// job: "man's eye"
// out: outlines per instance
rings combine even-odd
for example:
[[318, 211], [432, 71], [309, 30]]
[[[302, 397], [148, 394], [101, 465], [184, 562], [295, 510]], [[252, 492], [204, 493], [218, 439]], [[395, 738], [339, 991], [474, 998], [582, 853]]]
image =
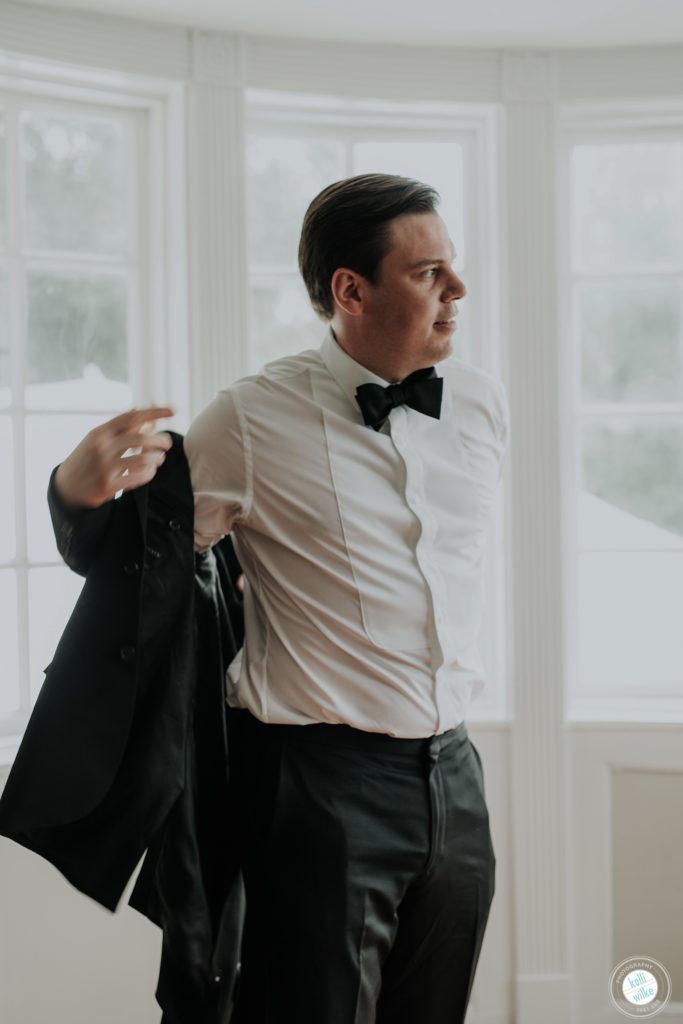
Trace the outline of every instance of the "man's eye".
[[431, 267], [424, 271], [424, 276], [429, 277], [435, 277], [438, 272], [438, 267]]

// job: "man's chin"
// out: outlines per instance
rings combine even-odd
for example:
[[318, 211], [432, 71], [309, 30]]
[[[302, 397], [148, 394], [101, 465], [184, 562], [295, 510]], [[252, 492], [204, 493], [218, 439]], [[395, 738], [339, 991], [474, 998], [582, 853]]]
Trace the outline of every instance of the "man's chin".
[[453, 345], [452, 338], [448, 337], [449, 338], [442, 339], [440, 344], [434, 346], [434, 362], [439, 362], [449, 357], [453, 352]]

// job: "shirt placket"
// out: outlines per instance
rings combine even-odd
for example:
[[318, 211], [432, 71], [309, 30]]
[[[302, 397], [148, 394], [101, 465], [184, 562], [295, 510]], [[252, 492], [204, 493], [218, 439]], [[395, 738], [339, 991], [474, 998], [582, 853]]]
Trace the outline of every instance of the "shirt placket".
[[449, 632], [447, 592], [444, 578], [440, 569], [436, 547], [437, 521], [426, 500], [424, 465], [418, 446], [411, 436], [419, 437], [419, 431], [411, 431], [406, 409], [401, 408], [394, 410], [390, 420], [390, 434], [405, 467], [405, 487], [404, 500], [420, 524], [420, 534], [416, 543], [415, 552], [418, 565], [425, 581], [430, 599], [431, 623], [431, 638], [434, 661], [434, 675], [433, 698], [437, 717], [436, 732], [440, 731], [443, 711], [440, 700], [441, 668], [450, 655], [453, 642]]

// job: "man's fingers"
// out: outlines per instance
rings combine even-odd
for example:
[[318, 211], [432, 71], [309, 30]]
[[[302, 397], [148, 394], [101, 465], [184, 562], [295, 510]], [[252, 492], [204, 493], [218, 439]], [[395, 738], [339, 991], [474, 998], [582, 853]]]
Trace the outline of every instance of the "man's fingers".
[[124, 473], [129, 477], [132, 473], [151, 468], [155, 472], [163, 462], [165, 457], [165, 452], [157, 452], [153, 453], [142, 453], [129, 456], [119, 462], [113, 470], [111, 476], [115, 479], [120, 478]]
[[140, 429], [145, 423], [174, 416], [176, 411], [170, 407], [158, 407], [154, 406], [141, 409], [131, 409], [114, 417], [98, 427], [94, 428], [94, 432], [107, 433], [132, 432]]
[[119, 434], [106, 441], [106, 451], [112, 458], [120, 457], [129, 449], [140, 449], [143, 453], [148, 451], [151, 453], [168, 451], [172, 445], [172, 441], [168, 433], [150, 434], [134, 433]]
[[148, 461], [143, 463], [137, 462], [138, 456], [125, 460], [126, 464], [135, 462], [135, 465], [125, 470], [125, 474], [120, 475], [115, 481], [116, 491], [121, 490], [125, 491], [134, 489], [143, 485], [151, 481], [156, 474], [158, 467], [158, 463], [151, 463]]
[[134, 489], [152, 480], [164, 459], [140, 455], [129, 457], [122, 461], [120, 470], [109, 474], [106, 489], [110, 497], [121, 490], [125, 491]]

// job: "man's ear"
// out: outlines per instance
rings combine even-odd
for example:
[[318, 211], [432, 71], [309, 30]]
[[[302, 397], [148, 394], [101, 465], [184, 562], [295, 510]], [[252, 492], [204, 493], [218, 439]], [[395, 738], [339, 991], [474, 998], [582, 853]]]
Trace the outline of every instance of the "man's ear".
[[350, 316], [357, 316], [361, 314], [365, 295], [365, 279], [356, 272], [347, 268], [337, 268], [331, 277], [331, 291], [335, 304]]

